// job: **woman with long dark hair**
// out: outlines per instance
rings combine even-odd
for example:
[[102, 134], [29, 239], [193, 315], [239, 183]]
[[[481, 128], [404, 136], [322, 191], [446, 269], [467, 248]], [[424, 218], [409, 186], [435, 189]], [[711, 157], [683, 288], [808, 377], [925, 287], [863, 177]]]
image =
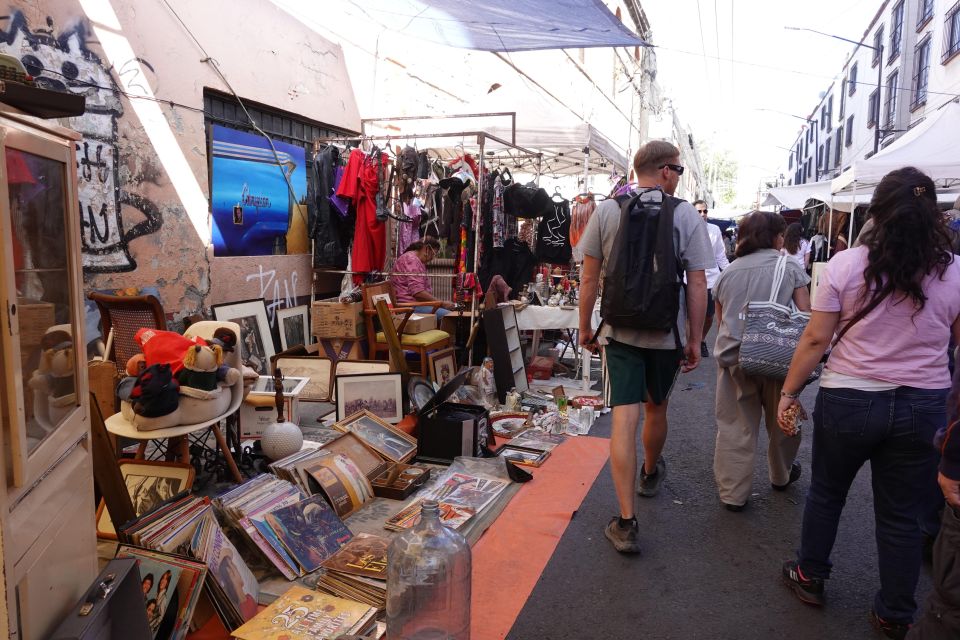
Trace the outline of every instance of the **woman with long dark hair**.
[[811, 250], [809, 241], [802, 237], [802, 225], [796, 222], [788, 225], [785, 232], [782, 253], [795, 262], [805, 271], [810, 268], [810, 256]]
[[938, 453], [933, 444], [934, 433], [945, 424], [945, 399], [950, 383], [946, 354], [950, 335], [960, 336], [960, 263], [955, 262], [931, 178], [909, 166], [889, 173], [877, 186], [869, 209], [876, 226], [861, 246], [837, 254], [824, 271], [816, 293], [811, 320], [802, 337], [780, 395], [779, 422], [784, 432], [794, 432], [792, 414], [803, 412], [797, 399], [804, 383], [832, 342], [833, 347], [821, 378], [814, 413], [812, 479], [805, 506], [798, 560], [783, 563], [783, 578], [801, 600], [814, 605], [824, 604], [824, 581], [831, 574], [830, 556], [849, 488], [864, 462], [871, 466], [881, 587], [873, 602], [872, 621], [888, 638], [904, 638], [916, 612], [915, 591], [921, 563], [923, 539], [921, 524], [936, 505]]
[[714, 287], [716, 312], [719, 322], [714, 354], [719, 366], [716, 393], [716, 412], [717, 432], [714, 462], [714, 471], [720, 500], [727, 510], [741, 512], [751, 494], [760, 425], [763, 416], [769, 442], [767, 458], [770, 482], [774, 490], [783, 491], [800, 477], [800, 466], [794, 462], [801, 441], [797, 435], [786, 435], [778, 428], [777, 413], [781, 380], [746, 374], [739, 364], [739, 353], [744, 326], [743, 313], [747, 303], [769, 301], [772, 289], [777, 303], [787, 305], [792, 301], [800, 310], [809, 311], [808, 276], [800, 266], [780, 254], [784, 241], [785, 221], [779, 214], [759, 211], [748, 215], [740, 225], [740, 236], [736, 251], [737, 260], [721, 273]]

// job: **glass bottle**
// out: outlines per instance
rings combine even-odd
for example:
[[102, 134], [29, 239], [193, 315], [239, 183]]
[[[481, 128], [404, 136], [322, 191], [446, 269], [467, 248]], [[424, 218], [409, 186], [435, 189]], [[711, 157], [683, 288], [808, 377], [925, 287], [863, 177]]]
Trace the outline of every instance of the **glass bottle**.
[[426, 500], [421, 504], [421, 517], [413, 529], [397, 536], [388, 548], [387, 593], [387, 637], [391, 640], [470, 640], [471, 551], [465, 537], [441, 523], [438, 501]]

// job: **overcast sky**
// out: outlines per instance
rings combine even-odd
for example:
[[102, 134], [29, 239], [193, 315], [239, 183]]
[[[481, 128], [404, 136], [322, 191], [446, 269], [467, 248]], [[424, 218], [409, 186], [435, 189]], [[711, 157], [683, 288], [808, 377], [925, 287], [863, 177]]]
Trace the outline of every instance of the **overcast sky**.
[[712, 141], [713, 145], [728, 148], [740, 164], [739, 202], [748, 203], [755, 198], [760, 178], [785, 173], [788, 151], [804, 123], [799, 119], [757, 109], [770, 109], [805, 117], [812, 111], [854, 46], [807, 32], [787, 31], [784, 26], [806, 27], [859, 41], [883, 0], [808, 0], [799, 3], [780, 0], [656, 0], [641, 3], [652, 26], [654, 44], [658, 45], [658, 81], [672, 99], [680, 117], [698, 139]]

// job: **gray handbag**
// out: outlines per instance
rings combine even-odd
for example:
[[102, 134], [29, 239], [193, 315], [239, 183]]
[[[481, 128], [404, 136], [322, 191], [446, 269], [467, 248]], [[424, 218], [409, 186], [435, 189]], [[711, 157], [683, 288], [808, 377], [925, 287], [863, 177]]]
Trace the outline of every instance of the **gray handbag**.
[[[799, 340], [810, 319], [810, 314], [796, 309], [792, 302], [788, 305], [778, 304], [776, 300], [786, 272], [787, 256], [781, 255], [777, 262], [769, 299], [761, 302], [750, 302], [746, 305], [744, 325], [739, 354], [739, 363], [745, 374], [756, 376], [762, 376], [779, 380], [785, 379]], [[820, 377], [823, 366], [819, 364], [808, 379], [807, 384]]]

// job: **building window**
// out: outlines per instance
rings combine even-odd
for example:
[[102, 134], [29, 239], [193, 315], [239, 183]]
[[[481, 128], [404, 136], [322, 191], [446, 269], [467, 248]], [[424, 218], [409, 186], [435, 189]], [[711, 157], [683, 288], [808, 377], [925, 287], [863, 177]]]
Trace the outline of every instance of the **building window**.
[[[825, 173], [830, 170], [831, 150], [831, 140], [829, 137], [825, 142], [823, 163], [822, 172]], [[841, 147], [838, 143], [837, 148]]]
[[788, 163], [788, 170], [793, 169], [794, 161], [794, 154], [792, 151], [789, 156]]
[[[841, 165], [842, 151], [843, 145], [841, 144], [843, 139], [844, 130], [844, 126], [842, 124], [838, 129], [836, 149], [835, 150], [834, 164], [837, 168]], [[849, 140], [850, 136], [848, 132], [847, 137]]]
[[879, 110], [880, 100], [879, 89], [872, 92], [869, 98], [867, 127], [869, 128], [877, 124], [879, 119]]
[[880, 63], [881, 52], [883, 41], [884, 30], [882, 24], [875, 33], [873, 46], [874, 46], [872, 58], [872, 66], [875, 67]]
[[841, 121], [843, 120], [845, 109], [845, 103], [847, 84], [847, 79], [845, 78], [842, 83], [840, 95], [840, 99], [839, 112], [838, 116]]
[[887, 79], [887, 97], [885, 107], [884, 128], [891, 129], [894, 127], [897, 115], [897, 95], [899, 87], [898, 84], [898, 71], [894, 71]]
[[846, 135], [844, 143], [847, 147], [851, 146], [853, 141], [853, 133], [854, 115], [850, 115], [847, 120], [846, 127]]
[[826, 120], [827, 126], [827, 132], [829, 133], [832, 129], [833, 103], [833, 94], [828, 98], [827, 111], [827, 116]]
[[927, 94], [930, 57], [931, 47], [931, 37], [927, 36], [921, 43], [917, 45], [915, 52], [915, 72], [913, 80], [913, 98], [911, 104], [912, 109], [920, 106], [926, 103]]
[[942, 61], [946, 62], [960, 52], [960, 2], [957, 2], [946, 14], [944, 34], [944, 41]]
[[933, 17], [933, 12], [934, 4], [933, 0], [919, 0], [918, 5], [918, 10], [917, 29], [918, 31], [924, 27]]
[[889, 62], [893, 62], [899, 55], [901, 50], [901, 46], [904, 16], [904, 0], [900, 0], [893, 8], [891, 16], [891, 25], [889, 49]]
[[851, 66], [848, 78], [848, 95], [851, 96], [855, 95], [857, 84], [857, 63], [855, 63]]

